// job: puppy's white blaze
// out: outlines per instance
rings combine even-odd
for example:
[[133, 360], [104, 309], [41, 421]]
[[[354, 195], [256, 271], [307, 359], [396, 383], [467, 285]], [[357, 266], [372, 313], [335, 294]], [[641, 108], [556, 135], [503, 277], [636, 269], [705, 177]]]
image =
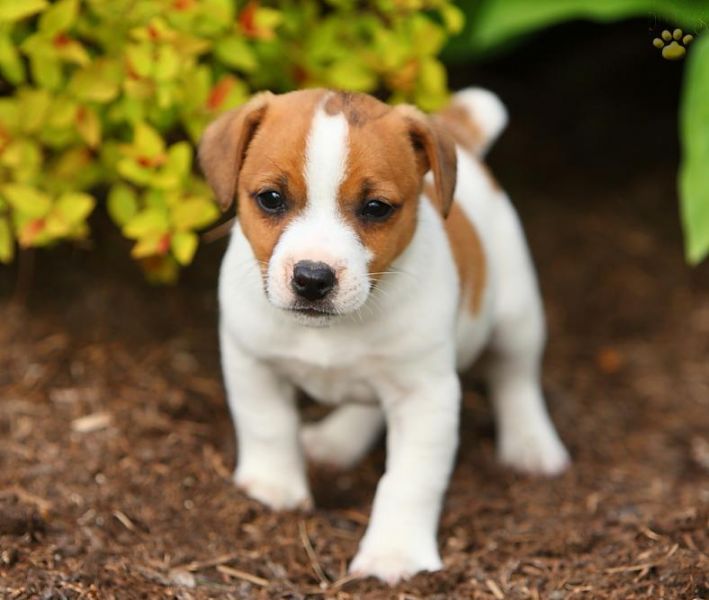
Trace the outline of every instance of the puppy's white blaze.
[[367, 265], [372, 255], [361, 243], [354, 230], [341, 215], [338, 206], [339, 190], [347, 171], [349, 132], [347, 120], [343, 114], [329, 115], [321, 107], [316, 110], [306, 144], [304, 171], [307, 194], [307, 204], [304, 211], [287, 226], [275, 248], [269, 264], [268, 288], [271, 301], [277, 306], [288, 308], [295, 300], [290, 284], [293, 265], [302, 260], [309, 260], [326, 263], [336, 271], [338, 281], [337, 290], [331, 300], [336, 311], [345, 313], [360, 307], [367, 297], [369, 288]]
[[322, 107], [316, 110], [306, 146], [305, 177], [308, 196], [308, 204], [306, 212], [310, 214], [323, 213], [333, 215], [337, 214], [337, 201], [339, 188], [344, 178], [347, 166], [348, 148], [348, 122], [343, 114], [328, 115]]

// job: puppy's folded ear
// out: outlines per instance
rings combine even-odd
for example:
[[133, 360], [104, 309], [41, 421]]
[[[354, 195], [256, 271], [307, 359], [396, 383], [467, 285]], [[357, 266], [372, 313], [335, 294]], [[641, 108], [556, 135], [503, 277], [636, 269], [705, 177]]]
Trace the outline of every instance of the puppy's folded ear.
[[248, 147], [264, 116], [272, 95], [269, 91], [256, 94], [249, 102], [240, 107], [224, 113], [207, 127], [200, 141], [199, 148], [199, 163], [208, 182], [212, 188], [223, 211], [227, 210], [234, 200], [238, 178]]
[[432, 199], [445, 218], [451, 209], [456, 184], [457, 168], [457, 161], [454, 141], [446, 131], [431, 119], [412, 106], [401, 105], [396, 107], [408, 122], [409, 128], [409, 133], [416, 156], [419, 172], [422, 178], [429, 170], [433, 173], [434, 180], [435, 198]]

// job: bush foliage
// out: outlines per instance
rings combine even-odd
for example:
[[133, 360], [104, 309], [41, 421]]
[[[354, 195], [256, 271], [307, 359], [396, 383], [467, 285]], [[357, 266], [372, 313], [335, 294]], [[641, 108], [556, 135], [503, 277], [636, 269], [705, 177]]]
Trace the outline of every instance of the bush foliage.
[[217, 220], [218, 211], [208, 188], [194, 169], [194, 146], [206, 124], [220, 113], [244, 102], [256, 89], [283, 91], [306, 86], [325, 86], [386, 93], [392, 101], [411, 101], [426, 109], [434, 109], [446, 99], [446, 72], [437, 57], [449, 35], [462, 28], [462, 13], [448, 0], [331, 0], [325, 3], [314, 0], [237, 3], [233, 0], [57, 0], [0, 0], [0, 262], [12, 261], [16, 247], [43, 246], [89, 235], [88, 217], [97, 206], [104, 206], [125, 237], [133, 240], [132, 256], [140, 261], [152, 280], [175, 280], [180, 266], [191, 262], [198, 245], [197, 231]]
[[[263, 0], [57, 0], [0, 0], [0, 262], [12, 262], [17, 247], [35, 247], [90, 236], [88, 218], [94, 210], [105, 210], [132, 244], [131, 252], [154, 281], [176, 280], [180, 266], [190, 264], [200, 241], [197, 232], [215, 221], [219, 214], [209, 189], [194, 168], [194, 147], [205, 125], [220, 113], [246, 101], [253, 92], [264, 89], [280, 92], [309, 85], [380, 93], [394, 102], [409, 101], [431, 111], [447, 99], [446, 71], [437, 57], [454, 33], [446, 54], [451, 58], [479, 57], [541, 28], [569, 19], [590, 18], [604, 21], [653, 14], [700, 34], [709, 18], [706, 0], [535, 0], [461, 0], [459, 9], [451, 0]], [[706, 98], [709, 81], [709, 38], [703, 34], [690, 51], [681, 111], [682, 163], [680, 196], [688, 259], [696, 263], [709, 253], [709, 117]]]

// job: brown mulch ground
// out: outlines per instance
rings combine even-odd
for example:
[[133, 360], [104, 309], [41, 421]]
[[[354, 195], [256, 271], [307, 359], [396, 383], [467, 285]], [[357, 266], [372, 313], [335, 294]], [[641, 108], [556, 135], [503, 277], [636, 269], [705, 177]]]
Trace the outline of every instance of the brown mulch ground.
[[483, 81], [500, 91], [511, 107], [514, 122], [491, 160], [523, 214], [541, 276], [551, 333], [544, 379], [553, 416], [574, 458], [573, 469], [552, 482], [517, 476], [495, 465], [490, 410], [476, 382], [466, 383], [462, 444], [438, 534], [446, 571], [419, 576], [391, 590], [372, 580], [348, 581], [345, 568], [364, 529], [384, 457], [381, 447], [359, 467], [345, 474], [313, 469], [314, 513], [275, 514], [246, 498], [230, 483], [234, 442], [219, 375], [214, 290], [219, 245], [203, 251], [178, 289], [149, 289], [115, 246], [105, 243], [92, 254], [66, 248], [38, 256], [34, 282], [24, 309], [9, 305], [16, 275], [11, 269], [0, 277], [0, 447], [0, 597], [5, 598], [359, 598], [709, 598], [709, 269], [684, 266], [676, 209], [676, 110], [680, 67], [657, 60], [641, 22], [610, 28], [582, 26], [555, 31], [519, 52], [471, 72], [456, 71], [454, 81]]

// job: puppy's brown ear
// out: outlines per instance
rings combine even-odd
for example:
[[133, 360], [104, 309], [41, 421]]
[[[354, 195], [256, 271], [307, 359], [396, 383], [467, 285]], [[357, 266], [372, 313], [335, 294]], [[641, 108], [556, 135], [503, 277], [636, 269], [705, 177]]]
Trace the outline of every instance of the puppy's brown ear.
[[212, 188], [223, 211], [227, 210], [232, 204], [237, 188], [238, 176], [249, 145], [265, 114], [272, 94], [268, 92], [262, 92], [240, 107], [224, 113], [207, 127], [200, 141], [199, 148], [199, 160], [201, 168], [208, 182]]
[[435, 198], [432, 199], [445, 218], [449, 212], [452, 204], [456, 184], [457, 166], [455, 143], [448, 133], [431, 119], [413, 107], [405, 105], [396, 107], [408, 122], [410, 136], [416, 156], [418, 168], [422, 178], [430, 170], [433, 174], [434, 180]]

